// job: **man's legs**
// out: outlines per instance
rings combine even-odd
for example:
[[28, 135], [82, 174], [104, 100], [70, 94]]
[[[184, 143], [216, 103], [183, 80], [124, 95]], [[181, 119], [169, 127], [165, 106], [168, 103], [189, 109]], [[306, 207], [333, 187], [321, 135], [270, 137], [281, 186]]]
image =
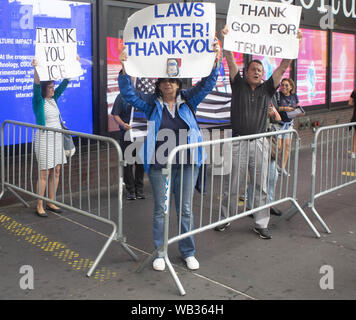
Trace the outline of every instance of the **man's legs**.
[[[267, 183], [268, 165], [269, 145], [268, 140], [264, 138], [260, 138], [250, 142], [249, 159], [249, 170], [250, 182], [255, 187], [253, 200], [254, 199], [254, 208], [259, 207], [267, 203]], [[268, 226], [270, 215], [269, 208], [267, 208], [254, 213], [255, 222], [255, 226], [260, 229], [266, 229]]]
[[[224, 160], [230, 162], [231, 158], [231, 166], [230, 175], [227, 175], [224, 181], [224, 189], [222, 205], [221, 212], [221, 219], [231, 216], [235, 215], [237, 213], [239, 196], [240, 189], [240, 185], [246, 186], [246, 161], [247, 141], [240, 141], [232, 143], [232, 155], [231, 157], [230, 152], [226, 152]], [[230, 179], [231, 175], [231, 185], [229, 189]]]

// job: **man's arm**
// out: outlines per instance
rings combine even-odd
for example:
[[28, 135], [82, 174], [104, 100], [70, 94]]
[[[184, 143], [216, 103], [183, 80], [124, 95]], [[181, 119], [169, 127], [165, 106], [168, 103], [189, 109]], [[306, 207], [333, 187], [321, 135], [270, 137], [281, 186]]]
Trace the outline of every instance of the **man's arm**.
[[[236, 63], [232, 52], [230, 51], [225, 50], [224, 49], [223, 54], [226, 59], [228, 65], [230, 77], [231, 80], [233, 80], [239, 71]], [[223, 38], [227, 35], [228, 31], [228, 28], [226, 24], [223, 29], [221, 31], [221, 35]]]
[[348, 105], [352, 107], [353, 105], [354, 107], [354, 100], [351, 96], [348, 102]]
[[[277, 88], [280, 83], [282, 79], [284, 74], [290, 65], [292, 61], [292, 59], [283, 59], [281, 62], [279, 67], [274, 71], [272, 75], [274, 84], [274, 87]], [[298, 40], [299, 38], [299, 42], [301, 45], [302, 35], [302, 34], [300, 30], [298, 30], [297, 35]]]
[[276, 89], [279, 85], [282, 79], [284, 74], [290, 65], [292, 61], [291, 59], [283, 59], [280, 64], [278, 68], [274, 71], [272, 75], [273, 79], [274, 86]]
[[233, 80], [239, 71], [236, 63], [232, 52], [224, 50], [223, 52], [227, 62], [229, 70], [230, 79]]
[[118, 115], [113, 115], [113, 117], [115, 121], [119, 126], [120, 128], [120, 126], [126, 131], [132, 128], [131, 127], [131, 126], [123, 121]]

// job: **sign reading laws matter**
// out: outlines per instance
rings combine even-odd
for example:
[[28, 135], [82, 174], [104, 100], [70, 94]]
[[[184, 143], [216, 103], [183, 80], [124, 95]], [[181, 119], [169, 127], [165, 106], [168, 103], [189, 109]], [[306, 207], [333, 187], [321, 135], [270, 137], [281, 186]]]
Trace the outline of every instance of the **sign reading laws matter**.
[[129, 75], [137, 77], [175, 77], [179, 78], [190, 77], [204, 77], [210, 74], [214, 61], [213, 43], [215, 35], [215, 3], [183, 2], [178, 3], [160, 4], [142, 9], [130, 16], [124, 30], [124, 43], [129, 58], [125, 62], [125, 70]]

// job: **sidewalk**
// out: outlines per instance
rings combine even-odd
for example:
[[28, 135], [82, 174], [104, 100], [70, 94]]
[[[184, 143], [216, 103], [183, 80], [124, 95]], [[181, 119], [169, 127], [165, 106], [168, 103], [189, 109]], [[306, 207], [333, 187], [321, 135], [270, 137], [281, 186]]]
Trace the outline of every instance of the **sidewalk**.
[[[176, 243], [169, 248], [169, 256], [187, 293], [181, 297], [168, 271], [155, 272], [150, 265], [140, 273], [134, 272], [140, 263], [153, 251], [152, 228], [152, 195], [148, 181], [145, 181], [146, 200], [124, 201], [124, 232], [129, 246], [141, 261], [135, 262], [115, 241], [109, 248], [92, 276], [86, 277], [89, 266], [99, 252], [111, 231], [107, 226], [100, 223], [67, 211], [60, 215], [51, 213], [48, 218], [40, 218], [35, 215], [35, 204], [31, 202], [31, 208], [25, 208], [20, 204], [9, 207], [0, 207], [0, 299], [72, 299], [76, 300], [91, 299], [178, 300], [238, 300], [269, 299], [277, 300], [290, 299], [356, 299], [356, 225], [355, 184], [320, 198], [316, 203], [317, 210], [332, 230], [332, 234], [326, 234], [309, 209], [304, 209], [320, 233], [322, 238], [317, 239], [302, 217], [298, 214], [289, 221], [283, 219], [277, 224], [278, 218], [272, 216], [270, 225], [273, 240], [262, 240], [252, 231], [253, 223], [248, 217], [234, 222], [225, 232], [207, 231], [195, 237], [198, 258], [201, 268], [195, 272], [188, 271], [179, 257]], [[300, 155], [298, 189], [298, 201], [301, 206], [309, 200], [311, 154], [309, 150], [301, 150]], [[34, 289], [24, 289], [20, 288], [21, 278], [27, 273], [21, 270], [21, 266], [31, 266], [34, 273]], [[323, 265], [333, 269], [334, 289], [321, 289], [320, 283], [324, 283]], [[286, 204], [279, 209], [289, 209]]]

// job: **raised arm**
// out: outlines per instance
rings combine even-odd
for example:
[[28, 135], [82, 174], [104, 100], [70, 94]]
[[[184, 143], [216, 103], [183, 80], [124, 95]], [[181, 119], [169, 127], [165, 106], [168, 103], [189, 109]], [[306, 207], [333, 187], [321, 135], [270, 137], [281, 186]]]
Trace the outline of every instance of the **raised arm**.
[[32, 61], [32, 65], [34, 68], [34, 83], [36, 84], [40, 84], [40, 81], [39, 76], [37, 72], [36, 68], [38, 64], [36, 59], [33, 59]]
[[[230, 77], [231, 80], [233, 80], [238, 72], [239, 71], [236, 63], [232, 52], [231, 51], [223, 50], [223, 54], [226, 59], [228, 65]], [[228, 28], [226, 24], [223, 29], [221, 31], [221, 35], [223, 38], [227, 35], [228, 31]]]
[[[280, 64], [278, 68], [274, 71], [272, 75], [274, 84], [274, 86], [276, 89], [279, 85], [282, 79], [284, 74], [290, 65], [292, 61], [292, 59], [283, 59]], [[299, 38], [299, 43], [301, 43], [302, 38], [302, 34], [300, 30], [298, 30], [297, 35], [298, 40]]]

